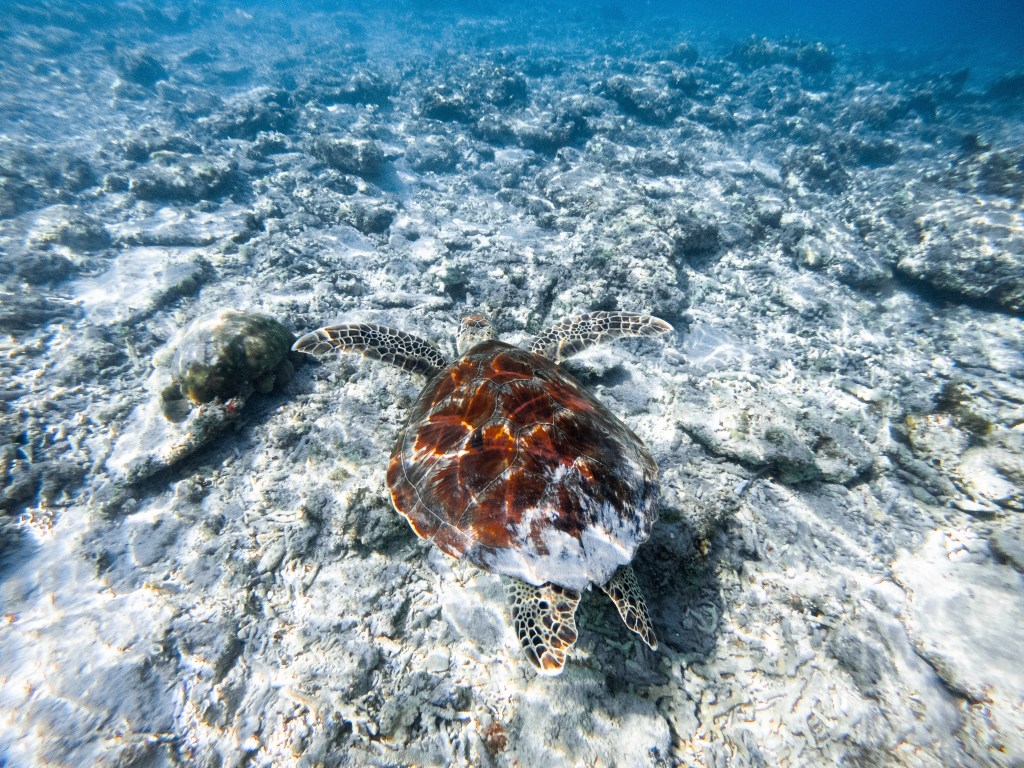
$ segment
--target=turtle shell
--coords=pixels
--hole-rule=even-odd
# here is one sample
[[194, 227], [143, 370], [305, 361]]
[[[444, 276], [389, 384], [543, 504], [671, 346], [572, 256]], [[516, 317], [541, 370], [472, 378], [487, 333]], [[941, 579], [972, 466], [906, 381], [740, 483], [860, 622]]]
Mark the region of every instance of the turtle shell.
[[605, 583], [619, 566], [630, 562], [638, 546], [646, 540], [656, 519], [657, 464], [638, 437], [574, 379], [545, 357], [496, 341], [484, 341], [445, 369], [427, 385], [413, 408], [408, 425], [393, 450], [387, 477], [395, 508], [408, 519], [416, 533], [453, 557], [466, 559], [487, 570], [538, 584], [549, 582], [574, 590]]

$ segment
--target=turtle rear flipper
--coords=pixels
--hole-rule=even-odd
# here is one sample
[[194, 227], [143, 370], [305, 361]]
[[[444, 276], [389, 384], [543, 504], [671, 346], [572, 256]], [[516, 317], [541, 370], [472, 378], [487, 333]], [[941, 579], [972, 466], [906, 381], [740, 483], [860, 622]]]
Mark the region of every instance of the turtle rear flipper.
[[433, 378], [448, 362], [440, 349], [430, 342], [407, 333], [380, 325], [359, 323], [327, 326], [303, 335], [292, 345], [292, 350], [318, 356], [334, 352], [358, 353], [368, 358], [383, 361], [411, 372], [420, 373]]
[[541, 332], [530, 345], [530, 351], [558, 363], [596, 344], [617, 338], [661, 335], [672, 330], [672, 326], [660, 319], [649, 315], [637, 313], [596, 311], [558, 322]]
[[511, 577], [503, 577], [502, 581], [509, 604], [513, 625], [526, 656], [539, 673], [554, 677], [562, 672], [567, 653], [577, 640], [575, 613], [581, 596], [578, 592], [547, 583], [537, 587]]
[[658, 645], [644, 597], [631, 567], [627, 565], [619, 568], [609, 581], [602, 589], [614, 603], [623, 621], [629, 629], [638, 634], [652, 650], [657, 650]]

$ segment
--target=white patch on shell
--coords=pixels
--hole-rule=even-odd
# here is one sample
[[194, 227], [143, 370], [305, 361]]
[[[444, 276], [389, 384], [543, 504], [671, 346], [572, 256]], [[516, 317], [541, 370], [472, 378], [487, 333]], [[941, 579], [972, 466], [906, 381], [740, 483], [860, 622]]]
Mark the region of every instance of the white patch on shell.
[[517, 548], [468, 553], [469, 557], [490, 571], [514, 577], [534, 585], [550, 582], [569, 589], [584, 590], [592, 584], [604, 585], [619, 567], [631, 562], [637, 549], [648, 537], [651, 525], [640, 525], [639, 518], [651, 519], [649, 512], [638, 512], [631, 526], [610, 504], [605, 504], [597, 518], [601, 522], [583, 529], [580, 539], [546, 525], [540, 547], [529, 537], [530, 521], [538, 519], [551, 520], [556, 512], [547, 506], [533, 508], [527, 512], [517, 533], [525, 545]]

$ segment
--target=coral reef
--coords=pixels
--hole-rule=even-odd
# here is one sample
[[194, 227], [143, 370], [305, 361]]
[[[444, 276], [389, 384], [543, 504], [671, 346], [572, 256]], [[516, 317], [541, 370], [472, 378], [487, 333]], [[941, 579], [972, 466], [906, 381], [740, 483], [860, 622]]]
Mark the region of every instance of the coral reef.
[[[935, 50], [759, 35], [684, 21], [644, 6], [538, 4], [455, 10], [418, 3], [365, 5], [185, 2], [7, 3], [0, 26], [0, 442], [0, 761], [3, 765], [602, 765], [1009, 766], [1023, 763], [1020, 659], [1024, 386], [1020, 57], [992, 46]], [[419, 541], [387, 498], [386, 458], [424, 383], [356, 357], [303, 366], [287, 383], [289, 334], [341, 321], [394, 325], [447, 347], [462, 314], [485, 311], [504, 339], [519, 344], [556, 321], [593, 309], [653, 312], [677, 329], [665, 347], [640, 338], [586, 351], [565, 366], [648, 446], [660, 469], [659, 521], [633, 561], [660, 646], [643, 653], [603, 595], [581, 595], [578, 640], [562, 678], [539, 678], [521, 659], [498, 580]], [[248, 314], [229, 339], [194, 321], [228, 306]], [[243, 340], [264, 338], [252, 359]]]

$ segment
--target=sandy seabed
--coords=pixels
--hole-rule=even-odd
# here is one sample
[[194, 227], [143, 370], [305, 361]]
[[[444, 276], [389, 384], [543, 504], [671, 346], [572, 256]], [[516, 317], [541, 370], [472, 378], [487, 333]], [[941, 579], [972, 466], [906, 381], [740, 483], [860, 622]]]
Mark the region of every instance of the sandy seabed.
[[[1024, 211], [1024, 78], [1017, 63], [925, 51], [873, 51], [811, 40], [733, 38], [666, 19], [648, 23], [537, 8], [515, 19], [402, 10], [327, 12], [142, 1], [128, 5], [35, 3], [3, 11], [0, 30], [0, 765], [360, 766], [1019, 766], [1024, 764]], [[521, 345], [553, 322], [590, 310], [648, 311], [674, 324], [674, 335], [596, 346], [564, 365], [643, 439], [661, 466], [660, 521], [634, 562], [662, 646], [654, 653], [623, 628], [611, 605], [596, 591], [583, 595], [579, 640], [561, 678], [538, 678], [518, 651], [498, 577], [444, 557], [392, 510], [385, 484], [386, 459], [424, 379], [353, 356], [306, 363], [272, 392], [199, 408], [178, 424], [163, 418], [158, 399], [167, 374], [152, 364], [192, 319], [222, 308], [266, 312], [297, 334], [337, 321], [380, 322], [433, 340], [451, 355], [460, 316], [485, 311], [505, 340]]]

